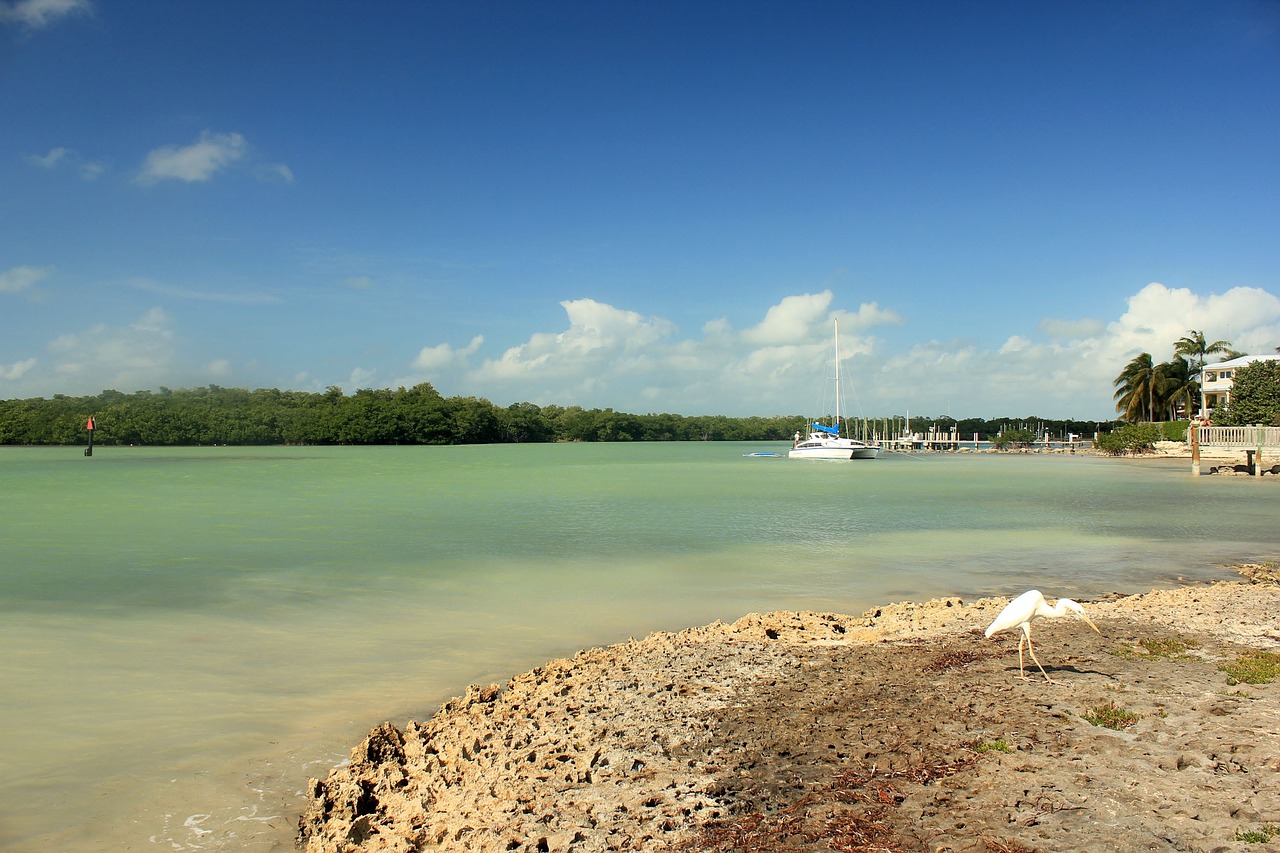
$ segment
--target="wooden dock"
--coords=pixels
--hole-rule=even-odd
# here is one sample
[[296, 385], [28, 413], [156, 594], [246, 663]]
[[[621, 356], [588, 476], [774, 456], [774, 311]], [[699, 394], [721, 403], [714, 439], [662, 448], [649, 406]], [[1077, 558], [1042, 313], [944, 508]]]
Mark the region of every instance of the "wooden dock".
[[[905, 433], [892, 438], [875, 438], [886, 451], [909, 452], [954, 452], [962, 450], [978, 451], [992, 448], [993, 442], [980, 439], [976, 432], [971, 438], [962, 437], [954, 426], [951, 430], [931, 429], [923, 433]], [[1062, 438], [1051, 438], [1045, 433], [1030, 444], [1030, 449], [1039, 451], [1054, 450], [1074, 452], [1078, 448], [1084, 449], [1092, 446], [1092, 441], [1074, 433]]]
[[1201, 472], [1200, 448], [1244, 450], [1246, 454], [1246, 465], [1252, 475], [1259, 476], [1263, 472], [1262, 461], [1264, 449], [1280, 455], [1280, 428], [1259, 425], [1226, 427], [1200, 426], [1193, 425], [1188, 431], [1188, 440], [1191, 445], [1193, 473], [1198, 476]]

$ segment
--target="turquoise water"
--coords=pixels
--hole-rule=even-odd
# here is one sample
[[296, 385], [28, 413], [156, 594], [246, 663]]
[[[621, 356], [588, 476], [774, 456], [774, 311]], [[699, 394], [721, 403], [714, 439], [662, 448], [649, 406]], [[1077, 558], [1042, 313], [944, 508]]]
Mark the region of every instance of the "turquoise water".
[[306, 779], [326, 773], [373, 724], [423, 716], [470, 683], [496, 681], [579, 648], [775, 608], [859, 611], [895, 599], [1015, 593], [1032, 586], [1079, 597], [1172, 584], [1180, 577], [1228, 577], [1219, 564], [1280, 553], [1280, 484], [1273, 478], [1191, 478], [1188, 461], [1134, 462], [1062, 455], [897, 455], [862, 463], [807, 463], [741, 455], [784, 445], [691, 443], [413, 448], [99, 449], [1, 449], [0, 682], [0, 849], [25, 851], [122, 849], [289, 850]]

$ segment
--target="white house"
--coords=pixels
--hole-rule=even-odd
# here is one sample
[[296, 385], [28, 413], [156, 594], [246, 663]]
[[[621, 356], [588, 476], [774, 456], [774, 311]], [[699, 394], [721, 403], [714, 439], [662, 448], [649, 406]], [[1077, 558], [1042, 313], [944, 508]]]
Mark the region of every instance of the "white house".
[[1231, 390], [1234, 383], [1234, 375], [1237, 370], [1259, 360], [1280, 360], [1280, 354], [1273, 355], [1248, 355], [1209, 365], [1204, 365], [1201, 378], [1202, 410], [1206, 412], [1220, 406], [1225, 406], [1229, 403]]

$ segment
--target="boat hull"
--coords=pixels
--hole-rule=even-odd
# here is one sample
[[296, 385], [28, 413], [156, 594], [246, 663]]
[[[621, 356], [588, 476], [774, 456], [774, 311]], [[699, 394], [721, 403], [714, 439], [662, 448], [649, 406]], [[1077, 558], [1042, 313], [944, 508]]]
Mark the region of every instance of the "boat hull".
[[880, 449], [878, 447], [847, 439], [833, 439], [822, 441], [811, 440], [799, 445], [788, 452], [788, 458], [795, 459], [834, 460], [875, 459], [879, 454]]

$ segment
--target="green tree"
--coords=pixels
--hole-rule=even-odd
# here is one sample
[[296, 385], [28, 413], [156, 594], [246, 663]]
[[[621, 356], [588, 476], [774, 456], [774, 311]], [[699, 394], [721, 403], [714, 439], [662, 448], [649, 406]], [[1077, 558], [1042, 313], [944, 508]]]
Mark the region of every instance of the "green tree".
[[998, 450], [1029, 447], [1036, 440], [1036, 434], [1028, 428], [1006, 429], [991, 441]]
[[1178, 406], [1182, 405], [1188, 417], [1192, 415], [1199, 397], [1200, 385], [1188, 362], [1182, 358], [1176, 358], [1156, 366], [1155, 394], [1156, 410], [1169, 420], [1176, 420]]
[[1114, 382], [1115, 388], [1116, 411], [1121, 413], [1123, 419], [1132, 422], [1152, 419], [1156, 386], [1158, 379], [1151, 354], [1143, 352], [1131, 360]]
[[1190, 378], [1195, 384], [1195, 390], [1188, 399], [1187, 416], [1192, 417], [1199, 410], [1199, 384], [1206, 356], [1213, 354], [1221, 354], [1234, 355], [1230, 342], [1223, 340], [1207, 342], [1202, 330], [1188, 330], [1187, 334], [1174, 343], [1174, 354], [1188, 361], [1190, 369]]
[[1226, 409], [1215, 411], [1214, 424], [1233, 426], [1257, 424], [1280, 426], [1280, 359], [1261, 359], [1235, 371], [1229, 403]]
[[1151, 450], [1156, 442], [1162, 440], [1163, 435], [1159, 426], [1155, 424], [1127, 424], [1114, 431], [1099, 434], [1096, 446], [1099, 450], [1110, 455], [1120, 455], [1125, 453], [1135, 454]]
[[1204, 332], [1196, 330], [1189, 330], [1187, 334], [1174, 343], [1174, 354], [1186, 358], [1190, 361], [1192, 376], [1198, 377], [1203, 368], [1206, 355], [1232, 352], [1230, 341], [1220, 340], [1207, 344]]

